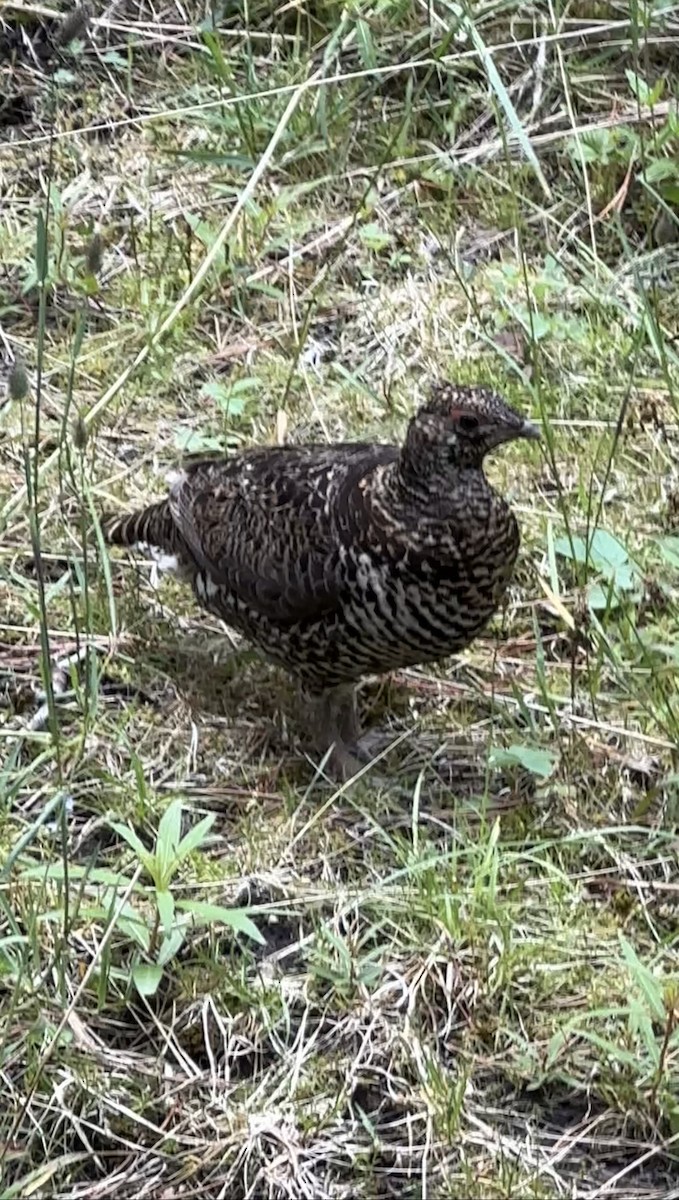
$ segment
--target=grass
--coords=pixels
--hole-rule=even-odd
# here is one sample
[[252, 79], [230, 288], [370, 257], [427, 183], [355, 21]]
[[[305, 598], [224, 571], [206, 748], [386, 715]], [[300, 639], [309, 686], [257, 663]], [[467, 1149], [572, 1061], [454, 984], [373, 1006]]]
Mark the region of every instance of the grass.
[[[670, 4], [537, 6], [376, 3], [242, 6], [212, 20], [189, 6], [127, 4], [63, 29], [64, 12], [9, 1], [0, 20], [0, 329], [7, 385], [0, 409], [0, 1005], [1, 1195], [320, 1196], [666, 1198], [679, 1195], [679, 974], [677, 970], [677, 743], [679, 504], [677, 8]], [[304, 438], [397, 437], [434, 374], [493, 384], [544, 426], [544, 449], [511, 448], [488, 468], [521, 517], [523, 553], [504, 613], [460, 661], [363, 685], [364, 719], [387, 730], [394, 747], [355, 789], [331, 790], [304, 756], [291, 685], [196, 608], [182, 586], [147, 563], [106, 556], [96, 514], [156, 497], [183, 452]]]

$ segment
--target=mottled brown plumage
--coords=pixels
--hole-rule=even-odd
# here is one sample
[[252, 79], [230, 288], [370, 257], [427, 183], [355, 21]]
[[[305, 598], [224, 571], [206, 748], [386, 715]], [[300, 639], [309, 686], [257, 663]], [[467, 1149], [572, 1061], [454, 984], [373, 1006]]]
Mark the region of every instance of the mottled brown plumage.
[[520, 540], [517, 523], [506, 502], [489, 486], [483, 471], [484, 454], [499, 444], [520, 437], [538, 437], [538, 431], [488, 389], [460, 387], [445, 383], [434, 387], [431, 399], [412, 418], [402, 447], [363, 442], [256, 449], [227, 458], [193, 462], [172, 487], [168, 498], [141, 511], [104, 523], [108, 541], [127, 546], [143, 542], [176, 556], [200, 603], [244, 634], [268, 656], [295, 674], [314, 698], [320, 751], [334, 743], [331, 767], [343, 777], [356, 768], [349, 749], [358, 736], [353, 696], [355, 682], [365, 675], [442, 659], [466, 647], [494, 614], [513, 571]]

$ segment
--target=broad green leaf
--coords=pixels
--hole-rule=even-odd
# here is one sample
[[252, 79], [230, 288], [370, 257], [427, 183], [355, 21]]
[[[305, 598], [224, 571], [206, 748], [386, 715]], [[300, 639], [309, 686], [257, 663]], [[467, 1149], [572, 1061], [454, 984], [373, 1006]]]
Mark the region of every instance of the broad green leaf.
[[662, 183], [669, 179], [674, 180], [679, 179], [679, 165], [675, 159], [667, 157], [668, 158], [654, 158], [649, 162], [644, 171], [644, 177], [647, 182], [651, 184]]
[[245, 377], [228, 384], [217, 381], [210, 381], [201, 387], [201, 395], [213, 399], [220, 408], [232, 416], [240, 416], [244, 412], [248, 399], [255, 395], [261, 386], [261, 380], [256, 377]]
[[117, 925], [118, 929], [138, 945], [143, 952], [148, 953], [150, 946], [150, 933], [147, 925], [143, 922], [139, 920], [132, 921], [126, 918], [118, 919]]
[[[68, 869], [68, 876], [69, 880], [84, 879], [87, 883], [108, 885], [123, 890], [131, 884], [128, 877], [105, 868], [94, 868], [71, 865]], [[56, 863], [47, 867], [41, 866], [30, 867], [21, 872], [19, 879], [42, 879], [64, 881], [66, 874], [63, 863]]]
[[539, 312], [535, 311], [530, 312], [526, 309], [517, 309], [517, 317], [528, 335], [532, 337], [536, 342], [541, 340], [550, 333], [552, 326], [551, 320]]
[[622, 591], [633, 591], [639, 582], [639, 577], [636, 566], [631, 562], [627, 562], [615, 570], [614, 577], [614, 581], [616, 588]]
[[234, 396], [256, 392], [262, 387], [262, 380], [256, 376], [247, 376], [234, 380], [229, 386], [230, 393]]
[[[146, 921], [136, 913], [129, 903], [124, 905], [122, 912], [118, 914], [116, 923], [118, 929], [131, 939], [137, 942], [142, 949], [147, 950], [150, 942], [150, 934]], [[108, 922], [116, 908], [117, 893], [112, 891], [110, 895], [104, 895], [102, 904], [84, 904], [79, 911], [84, 920]], [[56, 909], [54, 915], [63, 917], [63, 913]]]
[[139, 963], [134, 966], [132, 970], [132, 979], [140, 995], [145, 996], [153, 996], [157, 990], [163, 974], [163, 967], [157, 964]]
[[658, 546], [663, 557], [668, 564], [679, 569], [679, 537], [669, 535], [658, 539]]
[[242, 415], [246, 402], [245, 398], [235, 395], [228, 386], [217, 382], [212, 382], [205, 385], [201, 390], [201, 395], [211, 399], [223, 410], [233, 417]]
[[109, 826], [134, 850], [138, 857], [140, 862], [146, 864], [151, 855], [138, 836], [130, 826], [117, 822], [111, 821]]
[[101, 54], [101, 61], [112, 67], [127, 71], [129, 68], [129, 64], [128, 59], [124, 57], [116, 50], [109, 50]]
[[639, 104], [649, 107], [655, 105], [663, 94], [665, 82], [663, 78], [658, 79], [654, 85], [650, 87], [641, 75], [627, 68], [625, 73], [632, 92]]
[[175, 927], [162, 941], [158, 954], [158, 965], [162, 967], [166, 965], [176, 954], [181, 947], [184, 941], [185, 933], [183, 927]]
[[244, 910], [235, 908], [232, 909], [199, 901], [176, 901], [176, 907], [192, 914], [199, 924], [208, 924], [220, 922], [245, 935], [260, 944], [265, 944], [265, 939], [257, 927]]
[[177, 860], [181, 860], [201, 845], [215, 820], [215, 814], [208, 814], [193, 827], [187, 833], [181, 840], [176, 851]]
[[604, 585], [596, 583], [589, 586], [587, 590], [587, 601], [590, 609], [594, 612], [601, 612], [612, 611], [619, 607], [619, 603], [615, 592], [609, 584]]
[[174, 855], [181, 836], [181, 825], [183, 806], [182, 797], [177, 797], [170, 804], [163, 814], [159, 823], [156, 841], [157, 848], [163, 847], [169, 854]]
[[590, 557], [595, 566], [604, 573], [614, 570], [627, 563], [629, 559], [628, 551], [615, 537], [605, 530], [597, 529], [592, 537], [590, 549]]
[[559, 537], [554, 540], [554, 552], [562, 557], [584, 564], [587, 560], [587, 549], [586, 544], [583, 538], [579, 536], [574, 536], [571, 540], [566, 537]]
[[626, 69], [625, 74], [632, 93], [637, 101], [643, 105], [649, 105], [651, 90], [645, 80], [639, 75], [630, 69]]
[[[103, 890], [100, 897], [100, 907], [107, 912], [110, 912], [119, 902], [121, 895], [121, 885], [116, 887], [110, 886]], [[142, 920], [137, 911], [131, 902], [127, 901], [119, 912], [121, 916], [131, 921]]]
[[156, 837], [156, 843], [151, 872], [156, 888], [162, 891], [166, 891], [178, 866], [177, 849], [177, 842], [180, 833], [182, 809], [182, 799], [177, 799], [169, 806], [160, 821]]
[[156, 887], [156, 901], [161, 921], [166, 934], [170, 934], [172, 929], [174, 917], [174, 898], [172, 894], [169, 890], [161, 890]]
[[556, 759], [553, 753], [544, 749], [515, 744], [506, 749], [497, 749], [491, 752], [489, 759], [491, 766], [511, 764], [518, 764], [528, 771], [542, 778], [547, 778], [553, 771]]
[[366, 224], [359, 229], [359, 236], [364, 245], [368, 248], [377, 251], [382, 249], [391, 244], [392, 240], [392, 235], [375, 223], [371, 222]]
[[606, 530], [597, 529], [592, 536], [589, 547], [589, 556], [586, 540], [579, 536], [573, 536], [572, 541], [565, 537], [558, 537], [554, 543], [554, 549], [557, 554], [580, 563], [590, 562], [601, 573], [611, 578], [617, 571], [622, 572], [621, 579], [638, 573], [636, 566], [630, 559], [628, 550], [621, 542]]

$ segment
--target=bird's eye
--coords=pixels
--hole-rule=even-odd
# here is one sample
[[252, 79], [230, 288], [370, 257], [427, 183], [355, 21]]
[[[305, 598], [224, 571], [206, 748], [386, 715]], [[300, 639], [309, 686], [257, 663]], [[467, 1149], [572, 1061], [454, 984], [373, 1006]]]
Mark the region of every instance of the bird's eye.
[[471, 433], [476, 432], [479, 426], [478, 418], [474, 414], [462, 413], [458, 419], [458, 425], [461, 431], [465, 433]]

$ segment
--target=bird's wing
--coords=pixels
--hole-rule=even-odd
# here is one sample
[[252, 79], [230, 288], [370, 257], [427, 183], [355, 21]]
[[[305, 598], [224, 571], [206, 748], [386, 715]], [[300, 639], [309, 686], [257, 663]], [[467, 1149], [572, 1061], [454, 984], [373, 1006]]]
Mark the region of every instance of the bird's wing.
[[389, 446], [350, 443], [332, 447], [316, 446], [272, 448], [240, 455], [226, 461], [197, 463], [174, 486], [169, 500], [174, 520], [198, 567], [250, 608], [281, 623], [317, 619], [336, 605], [342, 584], [342, 547], [351, 539], [358, 481], [377, 466], [394, 460], [398, 450]]

